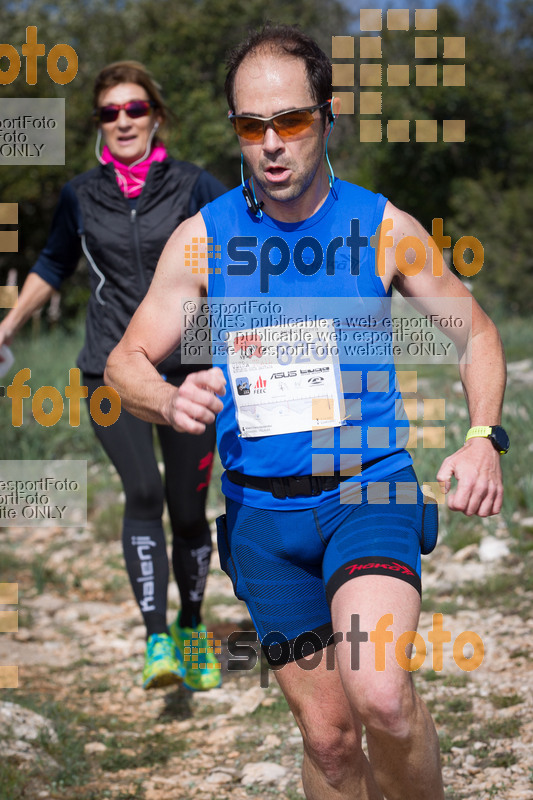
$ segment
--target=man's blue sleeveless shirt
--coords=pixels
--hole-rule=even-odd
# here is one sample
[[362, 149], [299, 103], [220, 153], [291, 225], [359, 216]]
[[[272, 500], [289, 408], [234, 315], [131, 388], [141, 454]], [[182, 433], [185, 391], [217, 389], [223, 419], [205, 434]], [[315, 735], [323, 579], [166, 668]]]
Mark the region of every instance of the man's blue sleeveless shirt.
[[[309, 312], [314, 318], [322, 310], [324, 316], [331, 317], [333, 311], [346, 324], [353, 306], [357, 335], [349, 329], [347, 339], [361, 342], [366, 358], [344, 358], [340, 349], [342, 389], [347, 418], [341, 427], [246, 438], [240, 435], [226, 360], [215, 356], [213, 362], [223, 369], [227, 382], [224, 406], [217, 419], [217, 443], [223, 467], [249, 475], [273, 477], [319, 474], [327, 464], [334, 470], [354, 474], [353, 464], [361, 463], [361, 473], [350, 479], [364, 484], [379, 481], [413, 462], [405, 447], [408, 437], [408, 424], [398, 390], [390, 344], [384, 355], [376, 344], [392, 338], [390, 322], [390, 290], [387, 295], [376, 270], [376, 231], [382, 220], [386, 197], [337, 179], [323, 204], [312, 217], [297, 223], [282, 223], [263, 213], [261, 219], [247, 209], [240, 186], [208, 204], [201, 210], [206, 226], [210, 252], [221, 255], [208, 261], [210, 268], [208, 296], [213, 303], [224, 298], [228, 308], [231, 298], [257, 299], [256, 308], [271, 307], [276, 298], [283, 298], [283, 309], [303, 317]], [[317, 496], [277, 499], [268, 492], [237, 486], [223, 474], [222, 487], [225, 496], [253, 507], [287, 510], [317, 506], [335, 495], [331, 490]], [[380, 316], [382, 334], [373, 333], [371, 317]], [[251, 316], [243, 316], [241, 327], [250, 329]], [[268, 313], [265, 319], [259, 313], [260, 324], [268, 325]], [[386, 316], [389, 326], [382, 324]]]

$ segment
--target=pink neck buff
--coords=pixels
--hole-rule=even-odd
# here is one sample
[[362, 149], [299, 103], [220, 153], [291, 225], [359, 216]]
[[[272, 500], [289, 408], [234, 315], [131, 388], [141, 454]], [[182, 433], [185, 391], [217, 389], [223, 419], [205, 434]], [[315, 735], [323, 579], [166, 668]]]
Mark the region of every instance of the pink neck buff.
[[146, 181], [149, 169], [152, 163], [156, 161], [163, 161], [167, 156], [167, 152], [164, 144], [157, 144], [152, 149], [148, 157], [139, 163], [135, 163], [129, 166], [119, 161], [112, 155], [107, 146], [104, 146], [101, 157], [102, 163], [112, 163], [114, 167], [117, 181], [120, 189], [127, 198], [139, 196]]

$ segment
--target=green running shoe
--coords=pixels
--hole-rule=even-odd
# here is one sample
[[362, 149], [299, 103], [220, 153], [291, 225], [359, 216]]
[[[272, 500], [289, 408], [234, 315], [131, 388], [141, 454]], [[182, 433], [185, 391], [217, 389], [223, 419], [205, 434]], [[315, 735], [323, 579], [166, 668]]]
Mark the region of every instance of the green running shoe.
[[215, 652], [220, 653], [220, 642], [214, 640], [212, 632], [208, 634], [205, 625], [201, 624], [193, 628], [179, 626], [179, 617], [169, 626], [170, 634], [176, 646], [177, 656], [182, 662], [185, 668], [184, 687], [191, 691], [205, 691], [221, 686], [221, 666], [215, 656]]
[[185, 678], [185, 671], [171, 637], [165, 633], [148, 636], [142, 680], [144, 690], [180, 683]]

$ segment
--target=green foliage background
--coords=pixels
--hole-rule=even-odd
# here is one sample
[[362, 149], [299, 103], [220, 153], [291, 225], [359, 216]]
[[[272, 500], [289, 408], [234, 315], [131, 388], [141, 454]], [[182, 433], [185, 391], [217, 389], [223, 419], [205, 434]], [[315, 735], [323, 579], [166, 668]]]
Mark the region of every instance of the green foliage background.
[[[389, 119], [410, 119], [414, 139], [414, 119], [466, 119], [465, 143], [388, 143], [360, 143], [358, 114], [342, 116], [330, 144], [335, 174], [381, 192], [430, 227], [433, 217], [444, 218], [444, 231], [455, 243], [462, 234], [478, 237], [485, 249], [485, 264], [471, 282], [471, 288], [484, 307], [499, 318], [533, 312], [533, 262], [530, 219], [533, 208], [533, 62], [532, 56], [533, 7], [529, 0], [476, 0], [461, 7], [438, 3], [438, 31], [418, 35], [438, 35], [439, 85], [435, 87], [416, 87], [414, 69], [414, 32], [383, 32], [383, 74], [389, 64], [411, 64], [410, 87], [383, 87], [383, 132]], [[172, 155], [204, 165], [230, 188], [239, 182], [239, 156], [237, 143], [226, 118], [227, 109], [223, 91], [225, 53], [252, 28], [266, 20], [300, 24], [331, 55], [331, 35], [359, 35], [358, 2], [345, 6], [338, 0], [270, 0], [268, 6], [259, 0], [55, 0], [0, 0], [1, 40], [21, 50], [27, 25], [37, 25], [39, 39], [48, 49], [63, 41], [74, 47], [79, 55], [79, 73], [71, 83], [60, 87], [47, 76], [45, 58], [39, 58], [38, 85], [27, 86], [23, 70], [12, 84], [0, 87], [0, 110], [2, 97], [66, 97], [66, 166], [0, 167], [0, 201], [19, 203], [20, 250], [18, 254], [0, 254], [0, 285], [4, 283], [9, 267], [17, 267], [19, 285], [43, 246], [61, 186], [70, 177], [95, 165], [95, 131], [90, 117], [93, 78], [102, 66], [113, 60], [132, 57], [145, 63], [162, 85], [175, 119], [166, 132], [166, 143]], [[466, 36], [466, 87], [442, 87], [442, 36]], [[63, 319], [66, 323], [84, 304], [87, 292], [85, 271], [79, 270], [63, 291]], [[358, 79], [359, 48], [356, 40], [355, 72]]]

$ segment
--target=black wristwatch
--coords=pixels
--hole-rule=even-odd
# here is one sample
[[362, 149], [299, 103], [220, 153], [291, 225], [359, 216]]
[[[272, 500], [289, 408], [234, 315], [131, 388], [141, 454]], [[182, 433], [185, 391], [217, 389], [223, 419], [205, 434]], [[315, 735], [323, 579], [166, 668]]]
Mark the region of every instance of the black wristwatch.
[[509, 438], [504, 428], [500, 426], [477, 426], [469, 429], [466, 436], [465, 443], [470, 439], [477, 437], [488, 438], [499, 453], [504, 454], [508, 452], [510, 445]]

